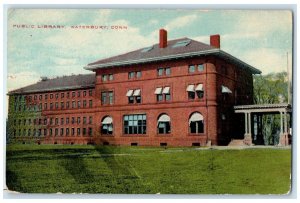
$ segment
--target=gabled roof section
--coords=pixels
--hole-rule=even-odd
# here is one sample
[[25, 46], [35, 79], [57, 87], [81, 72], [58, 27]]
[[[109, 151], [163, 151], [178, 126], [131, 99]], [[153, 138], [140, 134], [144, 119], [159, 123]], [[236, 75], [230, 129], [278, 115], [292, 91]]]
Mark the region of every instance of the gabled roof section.
[[18, 94], [35, 93], [54, 91], [66, 90], [81, 89], [85, 88], [94, 87], [95, 85], [95, 74], [80, 74], [78, 75], [64, 76], [51, 79], [48, 79], [44, 78], [40, 81], [34, 84], [18, 89], [9, 92], [8, 95]]
[[250, 70], [254, 74], [260, 74], [261, 71], [223, 51], [218, 48], [187, 38], [179, 38], [181, 39], [169, 40], [167, 47], [163, 48], [159, 48], [159, 43], [149, 47], [152, 48], [147, 47], [130, 52], [123, 54], [99, 60], [89, 64], [83, 68], [94, 71], [95, 69], [114, 67], [128, 65], [144, 63], [167, 60], [189, 57], [195, 56], [206, 55], [216, 55], [232, 62]]

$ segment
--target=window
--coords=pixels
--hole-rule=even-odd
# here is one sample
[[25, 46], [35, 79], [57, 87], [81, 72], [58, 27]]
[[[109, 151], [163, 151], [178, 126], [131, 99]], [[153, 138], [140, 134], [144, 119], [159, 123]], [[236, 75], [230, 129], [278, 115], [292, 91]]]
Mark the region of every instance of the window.
[[31, 124], [31, 119], [28, 119], [28, 122], [30, 126]]
[[64, 93], [61, 93], [61, 98], [64, 98]]
[[42, 123], [42, 119], [38, 119], [38, 124], [41, 125]]
[[195, 73], [196, 71], [199, 72], [203, 72], [204, 70], [204, 64], [199, 64], [195, 65], [189, 65], [188, 72], [191, 73]]
[[203, 117], [200, 113], [196, 112], [195, 112], [191, 114], [189, 121], [189, 130], [191, 134], [196, 134], [203, 133], [204, 131], [204, 126]]
[[[34, 100], [37, 100], [37, 95], [34, 95]], [[21, 97], [19, 97], [19, 101], [21, 101]]]
[[50, 125], [53, 125], [53, 118], [50, 118]]
[[64, 102], [61, 102], [61, 109], [64, 109]]
[[44, 103], [44, 110], [47, 110], [47, 103]]
[[66, 124], [69, 124], [69, 117], [67, 117], [66, 120]]
[[190, 100], [194, 100], [196, 98], [202, 99], [204, 97], [204, 93], [203, 84], [199, 83], [201, 84], [195, 84], [197, 85], [192, 84], [188, 85], [188, 86], [186, 90], [188, 93], [188, 99]]
[[50, 103], [50, 110], [54, 109], [53, 108], [53, 103]]
[[159, 102], [165, 100], [165, 101], [169, 101], [171, 99], [170, 92], [170, 87], [166, 86], [167, 87], [157, 87], [154, 93], [155, 95], [156, 93], [157, 101]]
[[158, 76], [163, 76], [164, 75], [169, 76], [171, 73], [171, 68], [170, 67], [166, 67], [166, 68], [161, 67], [157, 69], [157, 72]]
[[66, 128], [66, 136], [69, 136], [69, 128]]
[[44, 125], [47, 125], [47, 118], [44, 118]]
[[77, 128], [77, 136], [80, 136], [81, 130], [80, 132], [80, 128]]
[[80, 124], [81, 120], [80, 117], [77, 117], [77, 124]]
[[42, 133], [40, 132], [42, 132], [41, 129], [38, 129], [38, 136], [41, 136]]
[[90, 116], [89, 119], [89, 124], [92, 124], [92, 116]]
[[92, 128], [88, 128], [88, 132], [89, 136], [92, 136]]
[[107, 81], [107, 75], [102, 75], [102, 80], [103, 82]]
[[[48, 94], [45, 94], [44, 97], [46, 101], [48, 98]], [[31, 98], [30, 99], [31, 101]]]
[[86, 136], [86, 128], [83, 128], [83, 136]]
[[73, 125], [75, 122], [75, 117], [72, 117], [72, 121], [71, 121]]
[[102, 119], [101, 132], [102, 135], [112, 135], [113, 133], [113, 119], [109, 116], [107, 116]]
[[89, 90], [89, 96], [92, 96], [93, 92], [92, 90]]
[[83, 124], [86, 124], [86, 117], [83, 117]]
[[73, 92], [72, 93], [72, 97], [75, 97], [75, 94], [77, 93]]
[[[42, 103], [40, 103], [38, 108], [40, 109], [38, 110], [42, 110]], [[24, 105], [24, 109], [25, 111], [25, 107]]]
[[61, 125], [65, 124], [64, 123], [64, 118], [61, 118]]
[[162, 76], [164, 72], [164, 68], [158, 68], [157, 70], [158, 76]]
[[66, 103], [66, 108], [69, 109], [70, 102], [68, 100]]
[[126, 94], [126, 95], [128, 98], [128, 103], [131, 104], [135, 102], [137, 103], [141, 103], [141, 90], [139, 89], [135, 89], [137, 90], [128, 90]]
[[39, 95], [39, 100], [42, 100], [42, 95]]
[[50, 94], [50, 99], [53, 99], [53, 94]]
[[68, 92], [67, 91], [67, 96], [65, 97], [69, 98], [70, 97], [70, 93]]
[[169, 134], [171, 131], [170, 121], [170, 117], [166, 114], [161, 114], [163, 115], [159, 116], [158, 120], [157, 127], [158, 134]]
[[89, 100], [89, 107], [92, 108], [92, 104], [93, 106], [92, 101], [92, 100]]
[[123, 118], [124, 130], [124, 134], [146, 134], [146, 114], [137, 114], [135, 115], [125, 115]]
[[78, 101], [77, 104], [77, 108], [81, 108], [81, 101]]
[[131, 79], [136, 78], [140, 78], [142, 75], [141, 71], [133, 71], [128, 73], [128, 78]]
[[58, 103], [59, 102], [55, 102], [55, 108], [58, 109], [59, 108]]
[[23, 125], [26, 125], [26, 119], [23, 120]]
[[55, 128], [55, 136], [58, 136], [58, 128]]
[[86, 108], [86, 100], [83, 100], [83, 108]]
[[47, 129], [44, 129], [44, 136], [47, 136]]
[[61, 128], [60, 131], [60, 136], [63, 136], [64, 134], [64, 128]]
[[58, 93], [56, 93], [55, 96], [56, 99], [58, 99]]
[[79, 90], [77, 93], [78, 98], [79, 96], [80, 98], [81, 93]]
[[58, 125], [59, 123], [58, 118], [55, 118], [55, 125]]
[[75, 128], [72, 128], [71, 131], [71, 135], [74, 136], [75, 134]]
[[111, 91], [104, 91], [106, 92], [101, 92], [101, 103], [102, 105], [109, 104], [113, 104], [113, 92]]
[[53, 131], [51, 127], [49, 130], [49, 135], [52, 136], [53, 135]]
[[86, 95], [86, 91], [83, 91], [83, 95], [85, 98]]
[[189, 65], [189, 70], [188, 68], [189, 72], [190, 73], [194, 73], [195, 71], [195, 66], [193, 65]]
[[169, 67], [165, 69], [165, 73], [166, 75], [170, 75], [171, 73], [171, 69]]
[[104, 74], [106, 75], [102, 75], [102, 82], [109, 81], [107, 80], [112, 81], [114, 77], [113, 78], [113, 74]]
[[72, 108], [76, 108], [76, 102], [74, 101], [72, 101]]
[[198, 64], [198, 71], [200, 72], [204, 71], [204, 65], [202, 64]]
[[26, 135], [31, 136], [31, 129], [28, 129], [28, 134]]

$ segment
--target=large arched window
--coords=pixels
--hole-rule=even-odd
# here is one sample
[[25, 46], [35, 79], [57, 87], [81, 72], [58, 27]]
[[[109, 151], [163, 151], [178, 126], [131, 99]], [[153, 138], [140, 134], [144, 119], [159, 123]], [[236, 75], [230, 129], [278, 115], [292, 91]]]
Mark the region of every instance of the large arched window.
[[159, 116], [158, 121], [157, 127], [158, 133], [159, 134], [169, 134], [171, 131], [170, 121], [170, 117], [166, 114], [163, 114]]
[[204, 131], [204, 121], [203, 117], [200, 113], [196, 112], [195, 112], [191, 114], [189, 121], [189, 127], [190, 133], [195, 134], [203, 133]]
[[109, 116], [107, 116], [103, 118], [101, 124], [101, 134], [106, 135], [112, 135], [113, 133], [113, 119]]

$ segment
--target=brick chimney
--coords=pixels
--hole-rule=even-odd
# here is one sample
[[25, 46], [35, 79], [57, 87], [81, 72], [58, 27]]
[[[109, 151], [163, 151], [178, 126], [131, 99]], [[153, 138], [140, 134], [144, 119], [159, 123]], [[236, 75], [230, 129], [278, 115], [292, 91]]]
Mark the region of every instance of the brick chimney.
[[210, 45], [216, 48], [220, 48], [220, 35], [218, 34], [214, 35], [211, 35], [210, 38]]
[[160, 29], [159, 32], [159, 48], [163, 48], [167, 47], [167, 31], [163, 29]]

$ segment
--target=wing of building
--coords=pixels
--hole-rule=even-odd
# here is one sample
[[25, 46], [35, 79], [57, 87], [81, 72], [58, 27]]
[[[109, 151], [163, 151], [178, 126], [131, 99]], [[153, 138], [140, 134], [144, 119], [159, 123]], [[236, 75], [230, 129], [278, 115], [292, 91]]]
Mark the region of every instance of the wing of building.
[[83, 67], [95, 74], [70, 76], [52, 79], [43, 78], [41, 82], [9, 92], [8, 137], [10, 141], [23, 142], [54, 143], [70, 144], [74, 143], [83, 144], [88, 143], [118, 145], [185, 146], [225, 145], [233, 138], [243, 137], [243, 124], [238, 116], [233, 113], [233, 106], [239, 104], [252, 104], [253, 96], [253, 80], [252, 75], [261, 73], [259, 70], [220, 49], [220, 35], [210, 35], [210, 45], [187, 38], [168, 40], [166, 30], [160, 29], [158, 43], [150, 46], [120, 55], [98, 60]]

